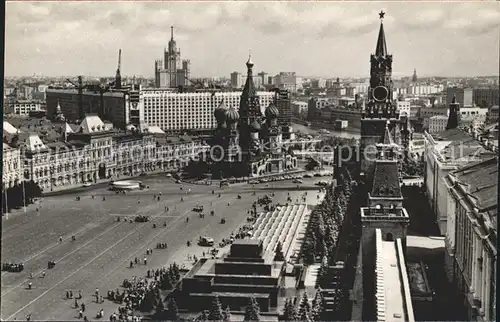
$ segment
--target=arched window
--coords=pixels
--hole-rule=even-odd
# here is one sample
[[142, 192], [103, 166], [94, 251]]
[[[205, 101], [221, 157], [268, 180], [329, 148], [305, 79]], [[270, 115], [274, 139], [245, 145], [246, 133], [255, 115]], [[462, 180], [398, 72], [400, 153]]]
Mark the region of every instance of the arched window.
[[394, 241], [394, 238], [392, 233], [387, 233], [386, 237], [386, 241]]

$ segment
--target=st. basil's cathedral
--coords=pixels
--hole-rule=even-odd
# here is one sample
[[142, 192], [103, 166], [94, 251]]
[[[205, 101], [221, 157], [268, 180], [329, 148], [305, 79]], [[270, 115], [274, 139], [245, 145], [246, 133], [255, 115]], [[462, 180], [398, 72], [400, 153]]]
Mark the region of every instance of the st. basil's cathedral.
[[278, 121], [279, 110], [273, 102], [266, 108], [263, 116], [253, 80], [253, 64], [250, 56], [247, 62], [247, 79], [241, 96], [239, 110], [232, 107], [228, 109], [223, 100], [213, 113], [218, 124], [210, 143], [211, 148], [206, 160], [213, 178], [250, 177], [279, 173], [297, 168], [297, 158], [282, 148], [282, 131]]

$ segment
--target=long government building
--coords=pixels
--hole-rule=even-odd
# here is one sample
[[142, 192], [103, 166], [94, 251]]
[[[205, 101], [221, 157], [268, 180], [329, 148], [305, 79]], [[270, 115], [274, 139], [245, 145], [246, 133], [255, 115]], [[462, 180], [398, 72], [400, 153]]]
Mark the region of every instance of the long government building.
[[[56, 116], [56, 109], [59, 104], [62, 112], [68, 122], [74, 122], [79, 121], [79, 115], [94, 113], [103, 119], [112, 123], [114, 127], [123, 129], [130, 124], [137, 125], [144, 123], [150, 126], [156, 126], [167, 132], [180, 132], [193, 129], [202, 130], [214, 130], [217, 124], [213, 113], [223, 99], [228, 108], [234, 107], [238, 109], [242, 91], [219, 91], [215, 92], [201, 91], [183, 93], [170, 89], [145, 89], [138, 87], [137, 89], [125, 90], [113, 90], [102, 94], [98, 91], [85, 90], [80, 93], [76, 90], [70, 89], [47, 89], [47, 112], [49, 120]], [[257, 93], [262, 107], [266, 107], [275, 100], [276, 93], [262, 91]], [[83, 113], [78, 113], [81, 107]]]

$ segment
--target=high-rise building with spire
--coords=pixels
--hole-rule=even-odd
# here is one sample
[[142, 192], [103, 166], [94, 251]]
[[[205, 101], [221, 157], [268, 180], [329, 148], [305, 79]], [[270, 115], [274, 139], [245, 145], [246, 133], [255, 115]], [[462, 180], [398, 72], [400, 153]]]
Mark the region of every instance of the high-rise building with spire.
[[181, 52], [176, 43], [174, 36], [174, 27], [171, 25], [171, 38], [168, 44], [168, 48], [164, 48], [164, 56], [163, 60], [155, 60], [155, 86], [158, 88], [170, 88], [188, 85], [190, 74], [190, 60], [181, 60]]
[[412, 76], [412, 82], [415, 83], [416, 83], [418, 79], [417, 77], [417, 73], [415, 68], [414, 71], [414, 72]]

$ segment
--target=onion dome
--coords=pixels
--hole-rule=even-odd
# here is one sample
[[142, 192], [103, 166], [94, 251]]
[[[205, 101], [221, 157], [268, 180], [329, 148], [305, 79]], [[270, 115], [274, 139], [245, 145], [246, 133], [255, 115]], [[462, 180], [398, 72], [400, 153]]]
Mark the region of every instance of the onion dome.
[[224, 122], [226, 120], [226, 116], [227, 108], [224, 102], [224, 99], [223, 99], [220, 104], [214, 111], [214, 115], [216, 119], [219, 124]]
[[237, 110], [233, 107], [232, 107], [228, 109], [226, 113], [226, 118], [227, 122], [231, 123], [236, 122], [238, 121], [240, 116]]
[[272, 103], [266, 108], [265, 113], [266, 118], [277, 118], [279, 114], [279, 111], [276, 106]]
[[261, 130], [261, 126], [259, 122], [256, 120], [254, 120], [251, 125], [251, 128], [252, 132], [257, 132]]
[[251, 58], [251, 56], [250, 54], [248, 60], [246, 64], [248, 69], [251, 69], [254, 65], [254, 64]]

